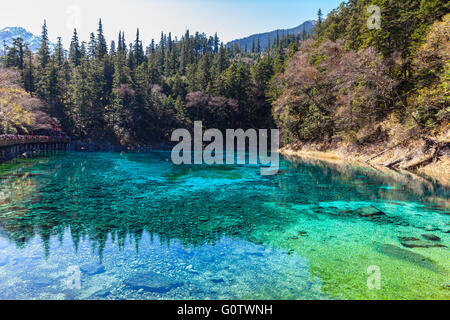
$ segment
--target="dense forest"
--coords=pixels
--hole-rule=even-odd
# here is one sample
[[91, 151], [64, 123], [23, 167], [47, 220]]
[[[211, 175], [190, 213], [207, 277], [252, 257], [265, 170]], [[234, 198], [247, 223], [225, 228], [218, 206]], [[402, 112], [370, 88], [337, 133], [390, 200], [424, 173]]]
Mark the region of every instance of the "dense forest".
[[[34, 55], [18, 37], [2, 59], [3, 68], [0, 72], [0, 133], [27, 134], [52, 122], [75, 139], [105, 140], [119, 144], [133, 144], [169, 141], [171, 133], [175, 128], [191, 128], [193, 121], [201, 120], [207, 128], [281, 128], [283, 143], [302, 141], [331, 141], [364, 142], [382, 138], [386, 125], [410, 132], [438, 132], [447, 127], [450, 120], [449, 96], [450, 64], [450, 25], [449, 4], [440, 0], [352, 0], [342, 4], [323, 19], [320, 9], [313, 34], [281, 35], [269, 40], [270, 45], [263, 53], [258, 42], [249, 47], [226, 46], [217, 37], [188, 31], [179, 39], [163, 32], [160, 39], [144, 46], [138, 29], [133, 42], [128, 43], [124, 32], [108, 44], [104, 36], [101, 19], [95, 33], [91, 33], [89, 43], [80, 42], [75, 29], [69, 50], [64, 50], [60, 37], [53, 53], [49, 48], [48, 30], [45, 21], [42, 30], [42, 42], [38, 52]], [[369, 29], [367, 23], [371, 15], [367, 9], [371, 4], [381, 7], [381, 29]]]

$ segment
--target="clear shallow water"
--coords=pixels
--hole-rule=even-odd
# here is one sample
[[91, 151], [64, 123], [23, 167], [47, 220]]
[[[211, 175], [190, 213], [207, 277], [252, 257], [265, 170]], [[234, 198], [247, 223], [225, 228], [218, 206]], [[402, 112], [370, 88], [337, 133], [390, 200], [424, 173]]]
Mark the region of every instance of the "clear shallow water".
[[[449, 190], [423, 179], [418, 179], [405, 174], [317, 162], [283, 160], [280, 173], [275, 176], [261, 176], [258, 166], [173, 166], [168, 152], [155, 152], [148, 154], [89, 153], [70, 153], [0, 165], [0, 299], [341, 299], [437, 299], [450, 299], [448, 273], [450, 269], [449, 238], [450, 224], [448, 202]], [[381, 288], [373, 291], [367, 287], [367, 267], [377, 265], [381, 272]], [[81, 290], [67, 287], [69, 267], [81, 268]]]

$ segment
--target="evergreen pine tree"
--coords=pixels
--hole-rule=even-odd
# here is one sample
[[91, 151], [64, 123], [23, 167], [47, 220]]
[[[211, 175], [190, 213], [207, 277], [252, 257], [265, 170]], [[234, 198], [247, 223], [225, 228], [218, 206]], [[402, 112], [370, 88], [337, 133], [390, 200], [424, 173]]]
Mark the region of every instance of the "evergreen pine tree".
[[27, 48], [26, 47], [25, 52], [26, 61], [24, 65], [23, 79], [25, 90], [31, 93], [34, 92], [34, 85], [33, 64], [33, 53]]
[[127, 47], [126, 43], [125, 36], [124, 32], [122, 32], [121, 43], [122, 51], [126, 53], [127, 51]]
[[5, 58], [4, 59], [4, 63], [5, 67], [15, 67], [19, 69], [19, 70], [23, 70], [24, 66], [24, 44], [23, 39], [19, 37], [19, 38], [14, 39], [13, 42], [12, 46], [7, 53]]
[[90, 59], [94, 59], [96, 57], [96, 53], [97, 45], [94, 33], [91, 33], [90, 36], [90, 40], [88, 46], [88, 55]]
[[42, 28], [41, 43], [40, 47], [38, 51], [38, 55], [39, 67], [43, 70], [47, 65], [50, 59], [49, 41], [48, 36], [48, 32], [47, 27], [46, 20], [44, 20], [44, 23]]
[[69, 53], [69, 59], [71, 62], [75, 67], [79, 65], [82, 55], [79, 42], [77, 31], [78, 30], [74, 29], [74, 33], [71, 41]]
[[99, 22], [99, 26], [98, 26], [96, 42], [95, 57], [99, 58], [103, 58], [107, 53], [108, 51], [107, 47], [106, 40], [103, 34], [103, 28], [102, 21], [100, 18]]
[[315, 29], [316, 29], [316, 33], [320, 36], [321, 35], [322, 27], [322, 10], [319, 8], [317, 15], [318, 16], [317, 19], [317, 23]]
[[116, 49], [116, 45], [114, 40], [112, 40], [110, 46], [110, 52], [109, 52], [111, 57], [112, 57], [116, 56], [117, 52]]
[[217, 54], [219, 51], [219, 38], [217, 34], [217, 31], [214, 36], [214, 54]]
[[117, 52], [119, 53], [123, 52], [122, 41], [122, 34], [120, 30], [119, 32], [118, 39], [118, 43]]
[[268, 34], [267, 40], [266, 53], [267, 51], [270, 55], [271, 43], [271, 39], [270, 34]]
[[306, 28], [305, 24], [303, 24], [302, 31], [302, 35], [301, 37], [302, 41], [305, 41], [307, 37]]
[[80, 54], [81, 58], [86, 57], [87, 55], [86, 42], [84, 41], [81, 42], [80, 50]]
[[139, 30], [138, 28], [137, 30], [136, 37], [133, 49], [134, 51], [134, 56], [135, 62], [137, 66], [141, 65], [144, 61], [144, 55], [142, 43], [140, 39]]
[[65, 60], [65, 55], [61, 37], [58, 37], [57, 43], [54, 54], [54, 58], [56, 63], [59, 67], [62, 66]]

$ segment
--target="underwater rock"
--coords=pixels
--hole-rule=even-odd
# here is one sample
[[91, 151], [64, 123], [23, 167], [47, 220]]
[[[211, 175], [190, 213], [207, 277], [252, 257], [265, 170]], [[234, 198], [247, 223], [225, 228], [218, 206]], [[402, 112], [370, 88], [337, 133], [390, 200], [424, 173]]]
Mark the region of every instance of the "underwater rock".
[[389, 256], [415, 264], [419, 266], [433, 271], [439, 273], [443, 273], [446, 271], [430, 259], [422, 255], [409, 250], [407, 250], [397, 246], [389, 244], [383, 244], [377, 246], [377, 251]]
[[108, 290], [100, 290], [96, 292], [93, 295], [94, 298], [105, 298], [111, 294], [112, 293]]
[[410, 237], [404, 236], [406, 237], [398, 237], [400, 241], [419, 241], [420, 239], [414, 237]]
[[373, 206], [369, 206], [367, 207], [360, 208], [356, 210], [359, 215], [363, 217], [368, 217], [381, 216], [386, 214]]
[[437, 236], [436, 235], [422, 234], [422, 237], [427, 240], [434, 241], [442, 241], [440, 240], [442, 239]]
[[124, 280], [124, 284], [129, 287], [136, 290], [143, 289], [146, 291], [160, 293], [164, 293], [183, 285], [183, 283], [169, 278], [163, 275], [154, 272], [148, 271], [150, 272], [140, 273], [130, 277]]
[[432, 241], [428, 241], [420, 240], [418, 241], [401, 241], [401, 244], [406, 247], [409, 248], [423, 248], [442, 247], [446, 247], [446, 246]]
[[248, 239], [248, 241], [257, 245], [262, 245], [263, 243], [264, 242], [254, 236], [250, 236]]
[[216, 284], [223, 283], [225, 282], [225, 280], [221, 278], [214, 278], [210, 279], [210, 281]]
[[106, 271], [104, 266], [100, 264], [96, 263], [87, 263], [89, 264], [82, 265], [80, 268], [81, 271], [86, 274], [91, 275], [95, 275], [100, 274]]

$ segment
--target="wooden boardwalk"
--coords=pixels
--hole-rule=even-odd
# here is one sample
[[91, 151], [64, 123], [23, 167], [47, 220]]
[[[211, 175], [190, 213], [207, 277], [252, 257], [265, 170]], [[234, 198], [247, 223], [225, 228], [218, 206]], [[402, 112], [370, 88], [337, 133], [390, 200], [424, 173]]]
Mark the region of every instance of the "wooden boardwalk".
[[69, 148], [71, 140], [67, 137], [57, 136], [28, 136], [6, 135], [0, 135], [0, 161], [9, 160], [19, 156], [26, 156], [41, 152], [45, 152], [61, 150], [66, 150]]

